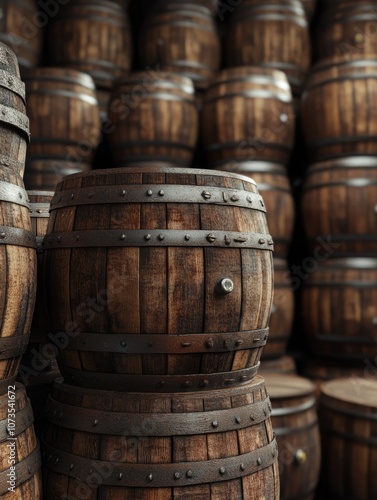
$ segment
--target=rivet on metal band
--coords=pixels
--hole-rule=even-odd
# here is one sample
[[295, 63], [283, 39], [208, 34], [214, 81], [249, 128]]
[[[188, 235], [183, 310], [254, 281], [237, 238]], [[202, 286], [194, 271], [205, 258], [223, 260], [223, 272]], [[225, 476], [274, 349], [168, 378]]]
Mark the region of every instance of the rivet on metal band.
[[140, 413], [112, 412], [69, 405], [53, 400], [50, 395], [45, 408], [45, 416], [50, 422], [62, 427], [78, 431], [100, 434], [155, 437], [207, 434], [249, 428], [252, 415], [253, 425], [259, 424], [269, 418], [271, 414], [269, 398], [240, 407], [201, 413], [199, 418], [197, 413]]
[[245, 454], [225, 458], [195, 462], [184, 462], [164, 464], [142, 464], [111, 462], [89, 459], [59, 450], [43, 442], [42, 449], [47, 458], [43, 461], [45, 467], [60, 474], [86, 482], [92, 469], [112, 471], [104, 476], [101, 484], [111, 486], [144, 487], [158, 487], [163, 488], [201, 484], [207, 484], [235, 479], [250, 475], [273, 465], [277, 459], [277, 444], [275, 438], [269, 444]]
[[29, 120], [25, 113], [20, 112], [13, 108], [0, 104], [0, 122], [11, 126], [21, 131], [25, 135], [27, 142], [30, 142], [29, 124]]
[[35, 236], [32, 232], [22, 229], [12, 227], [4, 226], [0, 226], [0, 245], [11, 245], [24, 247], [36, 249], [36, 240]]
[[95, 389], [131, 392], [181, 392], [204, 391], [224, 388], [246, 383], [252, 379], [257, 373], [259, 368], [260, 361], [254, 366], [239, 370], [229, 372], [202, 374], [172, 375], [150, 375], [113, 373], [87, 372], [77, 369], [60, 366], [61, 373], [67, 383], [81, 387], [95, 387]]
[[[41, 464], [41, 460], [39, 446], [37, 445], [35, 449], [23, 460], [15, 464], [15, 469], [14, 473], [16, 477], [15, 484], [16, 488], [28, 480], [40, 470]], [[4, 471], [0, 472], [0, 497], [8, 493], [9, 483], [9, 469], [5, 469]]]
[[25, 103], [25, 84], [18, 78], [14, 75], [10, 74], [7, 70], [0, 70], [0, 86], [9, 90], [13, 92], [19, 96]]
[[[14, 424], [14, 431], [12, 431], [12, 437], [16, 438], [18, 436], [23, 433], [26, 429], [32, 425], [34, 421], [34, 417], [32, 408], [29, 403], [21, 410], [15, 412]], [[8, 419], [0, 420], [0, 441], [3, 442], [9, 439], [10, 434], [8, 430]]]
[[25, 189], [14, 184], [2, 181], [0, 181], [0, 202], [7, 202], [17, 204], [21, 206], [29, 207], [28, 199], [28, 195]]
[[270, 235], [255, 233], [249, 233], [197, 230], [170, 230], [166, 229], [156, 230], [110, 230], [97, 230], [77, 231], [61, 233], [51, 233], [46, 235], [43, 244], [45, 250], [58, 248], [62, 248], [133, 247], [218, 247], [239, 248], [252, 248], [262, 250], [273, 250], [273, 242]]
[[260, 205], [261, 195], [258, 193], [237, 189], [203, 186], [160, 184], [145, 185], [107, 186], [74, 189], [57, 193], [51, 202], [51, 209], [65, 208], [71, 206], [90, 205], [94, 204], [143, 203], [151, 202], [156, 203], [178, 203], [209, 204], [235, 206], [254, 209], [265, 212], [266, 209]]
[[92, 352], [108, 352], [128, 354], [162, 354], [211, 353], [228, 352], [253, 348], [257, 348], [262, 347], [266, 344], [269, 332], [269, 328], [244, 331], [238, 332], [182, 334], [177, 335], [165, 334], [112, 334], [90, 333], [80, 332], [77, 336], [71, 337], [69, 344], [66, 348], [73, 350]]
[[34, 202], [29, 204], [30, 217], [33, 218], [49, 218], [49, 212], [50, 204], [48, 203], [34, 203]]

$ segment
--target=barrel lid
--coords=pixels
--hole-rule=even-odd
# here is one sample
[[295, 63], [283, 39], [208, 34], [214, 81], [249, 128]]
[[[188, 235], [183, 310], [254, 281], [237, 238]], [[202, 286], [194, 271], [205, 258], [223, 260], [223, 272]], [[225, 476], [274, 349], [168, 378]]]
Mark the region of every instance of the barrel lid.
[[343, 378], [332, 380], [323, 384], [321, 387], [321, 393], [324, 395], [343, 402], [355, 404], [360, 406], [364, 406], [377, 409], [377, 380], [373, 379], [368, 379], [356, 377], [351, 377], [347, 378]]
[[196, 176], [203, 176], [222, 177], [238, 179], [258, 186], [251, 178], [230, 172], [224, 172], [216, 170], [191, 168], [187, 168], [175, 167], [168, 164], [160, 163], [155, 163], [154, 165], [138, 166], [132, 167], [130, 166], [121, 168], [103, 169], [82, 172], [66, 176], [58, 185], [58, 186], [67, 179], [72, 179], [92, 177], [98, 177], [117, 174], [121, 175], [134, 173], [137, 174], [149, 174], [153, 173], [172, 174], [180, 174]]
[[264, 373], [267, 391], [272, 400], [276, 399], [300, 397], [313, 394], [315, 390], [315, 385], [309, 380], [305, 378], [294, 375], [281, 374], [275, 373]]

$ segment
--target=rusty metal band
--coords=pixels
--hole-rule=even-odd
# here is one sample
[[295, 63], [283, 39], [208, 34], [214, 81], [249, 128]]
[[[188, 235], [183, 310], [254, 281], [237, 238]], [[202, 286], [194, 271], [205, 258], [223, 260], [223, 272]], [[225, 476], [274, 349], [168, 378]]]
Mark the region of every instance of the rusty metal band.
[[36, 240], [35, 235], [31, 232], [23, 229], [5, 226], [0, 226], [0, 245], [11, 245], [24, 247], [31, 248], [36, 248]]
[[12, 203], [23, 206], [29, 208], [28, 195], [25, 189], [14, 184], [2, 181], [0, 181], [0, 202], [7, 202]]
[[274, 407], [272, 411], [272, 416], [275, 417], [285, 416], [292, 415], [306, 411], [316, 406], [316, 400], [314, 396], [313, 398], [311, 398], [303, 404], [290, 407], [280, 408], [276, 408]]
[[314, 418], [314, 420], [310, 424], [290, 427], [289, 426], [285, 427], [276, 427], [274, 424], [274, 429], [273, 427], [274, 432], [277, 437], [294, 435], [302, 433], [306, 433], [314, 428], [318, 427], [318, 421], [315, 413]]
[[[205, 150], [210, 152], [214, 151], [229, 150], [236, 149], [239, 151], [246, 151], [251, 148], [255, 148], [261, 145], [261, 140], [259, 143], [256, 139], [256, 143], [246, 143], [244, 148], [240, 149], [240, 142], [216, 143], [211, 144], [205, 147]], [[287, 145], [282, 143], [278, 143], [268, 142], [268, 148], [278, 150], [284, 150], [288, 151], [291, 149]], [[221, 163], [228, 162], [231, 160], [222, 158]], [[237, 162], [237, 159], [234, 160]]]
[[13, 92], [19, 96], [25, 103], [25, 85], [20, 79], [9, 73], [9, 71], [1, 70], [0, 68], [0, 87], [7, 89]]
[[170, 335], [164, 334], [104, 334], [84, 333], [80, 332], [77, 336], [70, 339], [68, 348], [74, 350], [96, 352], [108, 352], [126, 354], [154, 354], [158, 353], [171, 354], [228, 352], [246, 349], [263, 347], [266, 343], [268, 336], [269, 328], [259, 330], [238, 332]]
[[260, 364], [258, 361], [257, 365], [244, 369], [233, 371], [220, 373], [184, 375], [155, 375], [110, 373], [88, 372], [72, 368], [67, 368], [60, 366], [62, 375], [67, 383], [81, 387], [94, 387], [98, 389], [131, 392], [170, 392], [197, 391], [218, 389], [235, 386], [249, 381], [257, 374]]
[[83, 87], [90, 90], [95, 91], [95, 86], [93, 83], [93, 81], [89, 75], [82, 74], [77, 77], [72, 77], [60, 75], [44, 74], [39, 74], [37, 78], [33, 77], [25, 76], [24, 81], [28, 83], [32, 83], [36, 82], [39, 84], [46, 81], [49, 82], [68, 83]]
[[275, 437], [269, 444], [265, 446], [248, 453], [230, 457], [204, 461], [155, 464], [134, 464], [93, 460], [59, 450], [43, 442], [42, 447], [42, 455], [44, 459], [44, 465], [49, 469], [60, 474], [84, 481], [88, 480], [94, 470], [100, 471], [105, 470], [109, 472], [101, 477], [101, 484], [111, 486], [160, 488], [177, 487], [186, 487], [199, 484], [207, 484], [241, 478], [252, 474], [271, 466], [276, 462], [278, 454]]
[[29, 120], [26, 114], [20, 112], [13, 108], [0, 104], [0, 123], [4, 123], [13, 127], [20, 131], [26, 136], [27, 142], [30, 142], [29, 124]]
[[[83, 188], [57, 193], [51, 201], [51, 210], [73, 206], [84, 205], [122, 203], [165, 203], [206, 204], [225, 205], [252, 208], [265, 212], [266, 210], [262, 197], [257, 193], [228, 188], [219, 188], [203, 186], [196, 186], [164, 185], [146, 185], [109, 186], [105, 186], [101, 188]], [[1, 195], [1, 182], [0, 184], [0, 197]]]
[[32, 218], [38, 218], [36, 219], [43, 218], [49, 218], [49, 214], [50, 204], [48, 203], [37, 203], [31, 202], [29, 206], [30, 216]]
[[[368, 400], [365, 401], [365, 411], [355, 410], [348, 408], [341, 408], [336, 402], [332, 403], [328, 401], [321, 401], [321, 408], [327, 409], [332, 413], [358, 418], [363, 419], [377, 421], [377, 409], [373, 408], [374, 413], [366, 413], [369, 411]], [[353, 381], [350, 380], [350, 387]], [[360, 405], [359, 408], [363, 408]]]
[[[330, 181], [326, 183], [320, 183], [307, 185], [303, 187], [303, 191], [309, 191], [315, 189], [329, 188], [341, 186], [352, 187], [362, 187], [377, 186], [377, 180], [374, 180], [366, 178], [355, 178], [351, 179], [340, 181], [342, 180], [336, 181]], [[260, 186], [258, 184], [258, 189]]]
[[[292, 97], [291, 93], [285, 93], [282, 91], [275, 91], [269, 90], [257, 89], [255, 90], [246, 90], [235, 92], [230, 92], [223, 94], [211, 97], [204, 100], [204, 104], [209, 104], [209, 103], [218, 101], [222, 99], [235, 98], [243, 97], [247, 98], [270, 99], [276, 99], [288, 103], [292, 102]], [[238, 148], [240, 143], [238, 141]]]
[[9, 359], [20, 356], [25, 352], [30, 340], [30, 333], [26, 334], [0, 338], [0, 360]]
[[89, 95], [82, 93], [65, 90], [57, 89], [37, 89], [33, 90], [28, 90], [27, 94], [29, 96], [33, 94], [45, 96], [49, 95], [62, 97], [66, 97], [70, 99], [78, 99], [93, 105], [98, 105], [98, 101], [96, 97], [92, 95]]
[[[16, 488], [33, 477], [34, 475], [38, 473], [41, 467], [41, 458], [40, 454], [39, 445], [37, 445], [35, 449], [23, 460], [17, 463], [14, 467], [15, 467], [14, 474], [16, 478], [15, 483], [15, 488]], [[0, 496], [6, 495], [10, 491], [8, 490], [9, 486], [9, 469], [6, 469], [0, 473]]]
[[[45, 237], [43, 244], [44, 249], [79, 248], [95, 248], [102, 247], [106, 248], [119, 247], [210, 247], [243, 248], [265, 250], [273, 251], [273, 242], [270, 235], [254, 233], [246, 233], [196, 230], [198, 231], [166, 230], [160, 230], [96, 230], [79, 231], [60, 233], [51, 233]], [[0, 239], [1, 237], [1, 225], [0, 227]]]
[[3, 166], [15, 169], [17, 171], [15, 172], [20, 172], [24, 170], [25, 166], [25, 162], [21, 162], [14, 160], [7, 156], [1, 155], [0, 153], [0, 165]]
[[[32, 425], [34, 421], [34, 417], [32, 408], [29, 402], [23, 409], [19, 411], [15, 411], [15, 417], [12, 422], [14, 425], [14, 431], [12, 430], [11, 437], [16, 437], [23, 433], [27, 429]], [[0, 443], [10, 439], [10, 432], [8, 426], [11, 421], [7, 418], [0, 421]], [[13, 413], [12, 411], [8, 413]]]
[[311, 334], [310, 339], [327, 343], [345, 344], [348, 345], [360, 344], [364, 345], [364, 344], [377, 346], [377, 335], [369, 337], [355, 337], [321, 334], [317, 334], [312, 336]]
[[351, 441], [369, 446], [377, 446], [377, 437], [372, 436], [370, 437], [366, 437], [348, 432], [343, 432], [339, 430], [326, 426], [321, 425], [320, 430], [321, 428], [321, 434], [329, 433], [328, 434], [342, 438], [348, 441]]
[[69, 405], [55, 401], [50, 396], [46, 402], [45, 415], [49, 422], [71, 430], [99, 434], [136, 437], [149, 437], [190, 436], [213, 433], [225, 432], [247, 428], [261, 423], [271, 417], [271, 404], [269, 398], [261, 401], [236, 408], [205, 412], [181, 413], [133, 413], [106, 411]]
[[0, 395], [2, 395], [8, 392], [9, 388], [9, 386], [14, 384], [17, 374], [12, 375], [12, 376], [5, 379], [0, 380]]

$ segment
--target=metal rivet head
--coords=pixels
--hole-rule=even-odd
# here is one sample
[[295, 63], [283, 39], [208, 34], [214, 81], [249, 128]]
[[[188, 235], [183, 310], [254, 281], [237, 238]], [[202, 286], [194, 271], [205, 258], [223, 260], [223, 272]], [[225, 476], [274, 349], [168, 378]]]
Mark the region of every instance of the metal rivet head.
[[242, 463], [241, 462], [240, 467], [241, 471], [244, 471], [246, 468], [246, 466]]
[[29, 474], [32, 474], [33, 470], [32, 467], [28, 466], [27, 470]]
[[230, 245], [231, 243], [231, 238], [227, 235], [224, 236], [224, 241], [226, 245]]
[[58, 242], [61, 242], [62, 237], [61, 239], [60, 235], [57, 239]]
[[225, 467], [221, 467], [219, 470], [219, 472], [222, 476], [223, 475], [227, 472], [226, 471]]
[[153, 191], [152, 190], [148, 190], [147, 192], [147, 196], [149, 196], [149, 197], [153, 195]]
[[69, 198], [74, 199], [74, 194], [71, 194], [71, 197]]
[[121, 190], [120, 192], [120, 196], [125, 196], [126, 194], [126, 190]]
[[307, 460], [307, 455], [305, 451], [301, 449], [297, 450], [294, 456], [295, 459], [298, 464], [304, 464]]
[[285, 113], [281, 113], [280, 116], [280, 121], [283, 123], [287, 123], [289, 120], [289, 118], [287, 114]]
[[244, 376], [241, 376], [240, 381], [243, 382], [241, 381], [245, 381], [249, 380], [249, 377], [246, 375], [242, 375]]
[[164, 190], [161, 189], [158, 194], [159, 194], [159, 196], [163, 197], [165, 193]]
[[162, 241], [166, 238], [165, 237], [163, 234], [160, 234], [158, 237], [159, 240]]
[[5, 239], [6, 237], [6, 233], [5, 232], [1, 232], [0, 235], [0, 239]]
[[266, 409], [264, 407], [263, 412], [265, 416], [267, 416], [267, 412], [268, 413]]
[[238, 195], [234, 195], [231, 197], [231, 201], [235, 202], [239, 201], [239, 197]]
[[190, 381], [185, 381], [182, 385], [182, 387], [187, 388], [192, 386], [192, 382]]
[[259, 336], [258, 338], [257, 336], [253, 338], [253, 342], [256, 343], [260, 341], [261, 340]]
[[272, 411], [272, 406], [270, 402], [269, 401], [268, 406], [269, 411]]
[[122, 347], [127, 347], [127, 342], [126, 341], [122, 341], [121, 344]]
[[124, 234], [123, 233], [120, 237], [120, 241], [121, 239], [122, 241], [126, 239], [126, 235]]
[[8, 80], [7, 79], [9, 85], [12, 86], [14, 82], [13, 83], [13, 79], [9, 77]]
[[210, 233], [211, 234], [207, 235], [207, 238], [206, 238], [208, 242], [212, 243], [216, 241], [217, 238], [216, 237], [214, 234]]
[[119, 473], [118, 478], [118, 480], [121, 480], [123, 477], [123, 473]]
[[73, 470], [74, 466], [71, 462], [69, 469], [71, 472]]
[[259, 457], [257, 460], [257, 465], [259, 465], [259, 467], [262, 463], [262, 459]]
[[229, 339], [225, 339], [227, 340], [224, 340], [223, 344], [224, 348], [229, 348], [231, 344], [231, 340]]
[[165, 383], [164, 381], [161, 381], [157, 383], [156, 386], [157, 388], [161, 388], [164, 387]]
[[193, 472], [191, 471], [187, 471], [186, 476], [188, 478], [193, 478]]
[[265, 206], [263, 200], [260, 200], [260, 204], [263, 208]]
[[241, 340], [236, 340], [235, 342], [235, 346], [238, 347], [242, 345], [243, 343], [243, 341]]
[[255, 421], [255, 419], [253, 415], [250, 415], [250, 419], [251, 421]]
[[59, 461], [59, 458], [56, 458], [54, 464], [55, 465], [57, 465]]
[[241, 423], [241, 418], [240, 417], [236, 417], [235, 420], [236, 423], [239, 424]]
[[95, 419], [92, 424], [93, 426], [94, 427], [98, 425], [98, 421], [99, 420]]
[[191, 239], [190, 235], [185, 235], [185, 238], [183, 238], [187, 241], [189, 241]]
[[205, 379], [200, 382], [200, 387], [207, 387], [209, 385], [209, 381]]
[[264, 244], [266, 243], [266, 240], [262, 238], [260, 239], [259, 240], [259, 244], [263, 245]]
[[212, 194], [208, 191], [206, 190], [202, 192], [202, 197], [207, 200], [211, 198], [212, 196]]
[[90, 193], [88, 196], [88, 198], [92, 198], [93, 197], [93, 193]]
[[147, 241], [151, 240], [151, 236], [152, 235], [148, 234], [146, 235], [145, 235], [144, 239]]
[[212, 423], [212, 427], [214, 428], [217, 428], [219, 425], [218, 421], [214, 420]]
[[153, 474], [149, 474], [147, 478], [149, 482], [152, 482], [153, 480]]
[[212, 348], [214, 347], [214, 343], [213, 339], [210, 339], [206, 341], [205, 344], [206, 348]]
[[186, 348], [191, 346], [191, 343], [189, 342], [182, 342], [181, 345], [181, 347]]
[[177, 480], [181, 478], [181, 474], [179, 472], [175, 472], [174, 475], [174, 479]]
[[233, 281], [229, 278], [221, 278], [216, 285], [216, 290], [219, 294], [224, 295], [231, 293], [234, 289], [234, 285]]
[[274, 245], [274, 241], [273, 240], [269, 240], [268, 243], [269, 247], [270, 246]]
[[253, 199], [250, 195], [248, 197], [247, 195], [247, 200], [251, 205], [253, 201]]

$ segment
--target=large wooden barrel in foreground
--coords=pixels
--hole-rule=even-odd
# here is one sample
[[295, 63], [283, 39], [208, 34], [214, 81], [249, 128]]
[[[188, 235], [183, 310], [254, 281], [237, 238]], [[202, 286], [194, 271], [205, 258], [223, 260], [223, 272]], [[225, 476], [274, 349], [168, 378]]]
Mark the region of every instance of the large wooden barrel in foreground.
[[192, 2], [175, 2], [161, 2], [153, 7], [145, 18], [139, 38], [139, 61], [141, 66], [179, 74], [191, 78], [197, 88], [206, 88], [219, 69], [221, 60], [221, 45], [215, 22], [209, 9], [202, 5]]
[[318, 246], [318, 238], [325, 239], [331, 234], [331, 241], [338, 244], [332, 256], [355, 256], [360, 255], [373, 257], [377, 254], [377, 222], [376, 217], [377, 203], [377, 157], [371, 156], [358, 156], [336, 159], [311, 165], [306, 173], [306, 178], [303, 186], [302, 207], [303, 218], [306, 235], [313, 250]]
[[108, 141], [116, 167], [122, 167], [138, 163], [162, 161], [167, 162], [180, 166], [189, 166], [193, 158], [198, 136], [198, 117], [193, 84], [190, 79], [182, 76], [163, 72], [147, 71], [135, 73], [121, 80], [114, 86], [111, 97], [109, 111], [110, 129], [108, 137]]
[[286, 76], [280, 71], [267, 68], [250, 66], [223, 70], [212, 83], [205, 94], [202, 115], [202, 141], [209, 164], [216, 168], [230, 162], [237, 166], [237, 162], [244, 162], [248, 166], [249, 162], [258, 161], [274, 162], [284, 164], [288, 162], [293, 145], [295, 127], [292, 94]]
[[92, 160], [100, 139], [100, 119], [98, 103], [92, 78], [87, 74], [70, 69], [49, 67], [36, 69], [26, 80], [27, 96], [27, 109], [30, 120], [30, 125], [32, 140], [28, 150], [25, 180], [27, 189], [54, 190], [56, 185], [64, 175], [90, 169]]
[[326, 59], [314, 66], [307, 81], [301, 104], [302, 128], [305, 140], [312, 163], [342, 157], [365, 155], [377, 156], [377, 88], [375, 84], [377, 73], [377, 61], [374, 57], [359, 59], [353, 55], [345, 59], [340, 57]]
[[377, 498], [377, 481], [376, 468], [377, 446], [376, 436], [377, 416], [377, 381], [358, 378], [342, 378], [323, 384], [320, 405], [320, 418], [323, 452], [323, 464], [328, 493], [334, 498], [341, 500], [367, 500]]
[[280, 70], [285, 72], [295, 97], [299, 97], [303, 86], [310, 63], [310, 42], [308, 24], [302, 3], [295, 0], [269, 0], [262, 3], [257, 0], [244, 0], [235, 8], [230, 21], [227, 35], [225, 55], [227, 67], [240, 66], [259, 65]]
[[374, 359], [377, 355], [377, 259], [359, 258], [330, 259], [318, 265], [317, 270], [309, 275], [304, 285], [302, 293], [302, 313], [303, 323], [314, 355], [318, 356], [353, 360]]
[[0, 166], [4, 165], [13, 169], [22, 176], [24, 171], [27, 146], [30, 138], [29, 129], [29, 121], [25, 111], [25, 85], [20, 79], [20, 75], [17, 58], [13, 51], [4, 44], [0, 42], [0, 138]]
[[48, 40], [50, 62], [55, 65], [74, 69], [90, 74], [98, 88], [111, 88], [114, 81], [130, 71], [131, 66], [132, 50], [132, 42], [128, 17], [125, 9], [115, 2], [103, 0], [77, 0], [73, 2], [65, 2], [66, 5], [61, 6], [58, 15], [54, 17], [49, 25]]
[[29, 334], [35, 300], [36, 284], [36, 249], [35, 237], [31, 230], [28, 199], [21, 177], [11, 169], [2, 166], [0, 170], [0, 394], [6, 393], [9, 384], [13, 383], [17, 373], [21, 355], [25, 350], [29, 340]]
[[273, 290], [272, 241], [267, 228], [264, 203], [251, 179], [234, 174], [208, 170], [183, 169], [156, 166], [105, 170], [70, 176], [58, 185], [51, 207], [48, 231], [44, 241], [44, 263], [46, 304], [51, 316], [51, 326], [60, 344], [60, 368], [65, 380], [76, 385], [115, 390], [155, 391], [212, 389], [245, 382], [255, 375], [262, 349], [267, 339], [267, 330]]
[[41, 463], [39, 444], [36, 438], [33, 425], [33, 413], [23, 385], [17, 382], [15, 385], [10, 385], [8, 393], [0, 397], [0, 496], [7, 500], [42, 500], [43, 496], [42, 492]]
[[57, 500], [71, 494], [74, 498], [93, 492], [94, 477], [100, 478], [96, 483], [96, 495], [103, 498], [144, 498], [165, 499], [169, 498], [214, 500], [237, 499], [278, 499], [279, 479], [277, 464], [277, 449], [270, 420], [271, 407], [263, 379], [258, 376], [253, 382], [242, 387], [211, 392], [186, 394], [179, 393], [165, 394], [109, 392], [83, 389], [63, 384], [61, 380], [56, 382], [46, 409], [46, 414], [49, 424], [46, 429], [43, 447], [45, 492], [49, 500]]
[[272, 425], [277, 438], [279, 450], [280, 496], [281, 500], [294, 500], [299, 499], [314, 500], [320, 472], [321, 454], [320, 438], [317, 414], [315, 406], [316, 402], [314, 392], [316, 387], [310, 381], [302, 377], [278, 374], [266, 374], [266, 387], [272, 403]]

